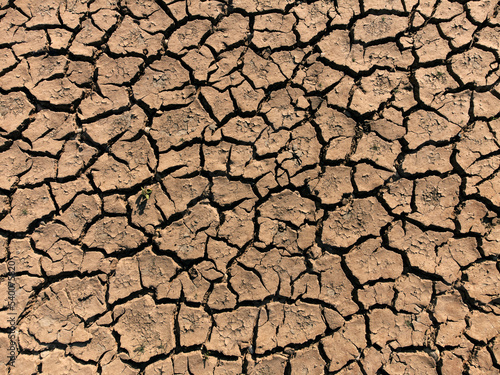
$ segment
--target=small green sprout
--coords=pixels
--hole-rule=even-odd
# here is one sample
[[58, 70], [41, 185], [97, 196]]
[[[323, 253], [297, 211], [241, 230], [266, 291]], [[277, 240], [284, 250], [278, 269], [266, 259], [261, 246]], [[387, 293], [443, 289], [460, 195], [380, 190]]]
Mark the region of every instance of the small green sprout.
[[143, 345], [145, 344], [141, 344], [141, 345], [135, 348], [134, 351], [134, 352], [143, 353], [144, 353], [145, 346]]
[[28, 214], [28, 210], [26, 209], [22, 209], [21, 213], [22, 213], [23, 216], [27, 216]]
[[147, 189], [141, 187], [141, 196], [143, 196], [146, 200], [150, 200], [149, 199], [152, 192], [152, 190], [151, 188], [147, 188]]
[[207, 361], [209, 359], [210, 355], [210, 353], [206, 348], [202, 348], [202, 351], [203, 361]]

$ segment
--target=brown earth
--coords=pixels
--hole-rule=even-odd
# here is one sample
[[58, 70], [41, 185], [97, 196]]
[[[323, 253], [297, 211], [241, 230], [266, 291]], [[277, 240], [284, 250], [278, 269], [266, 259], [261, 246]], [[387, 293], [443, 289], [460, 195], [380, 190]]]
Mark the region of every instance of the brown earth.
[[[206, 375], [256, 374], [441, 374], [500, 374], [500, 7], [494, 0], [346, 0], [202, 0], [0, 0], [0, 351], [0, 374]], [[15, 362], [8, 362], [11, 342], [15, 345]]]

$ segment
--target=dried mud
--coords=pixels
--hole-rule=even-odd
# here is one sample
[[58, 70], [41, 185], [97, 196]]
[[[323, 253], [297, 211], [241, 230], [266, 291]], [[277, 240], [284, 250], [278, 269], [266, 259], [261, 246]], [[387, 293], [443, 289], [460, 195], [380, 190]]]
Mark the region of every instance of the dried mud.
[[[500, 108], [499, 71], [500, 9], [496, 1], [406, 0], [295, 1], [291, 0], [88, 0], [0, 0], [0, 374], [215, 374], [500, 374]], [[16, 343], [15, 362], [9, 362], [10, 343]]]

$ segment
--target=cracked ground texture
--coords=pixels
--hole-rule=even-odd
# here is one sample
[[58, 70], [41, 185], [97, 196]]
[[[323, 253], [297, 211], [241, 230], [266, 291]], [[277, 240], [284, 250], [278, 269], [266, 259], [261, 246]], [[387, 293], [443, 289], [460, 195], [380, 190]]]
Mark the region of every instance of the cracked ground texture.
[[[500, 70], [500, 8], [496, 1], [406, 0], [186, 0], [0, 0], [0, 375], [69, 374], [137, 375], [184, 374], [390, 374], [500, 374]], [[11, 331], [10, 314], [15, 314], [16, 366], [7, 366]], [[13, 281], [15, 289], [14, 306], [5, 298]]]

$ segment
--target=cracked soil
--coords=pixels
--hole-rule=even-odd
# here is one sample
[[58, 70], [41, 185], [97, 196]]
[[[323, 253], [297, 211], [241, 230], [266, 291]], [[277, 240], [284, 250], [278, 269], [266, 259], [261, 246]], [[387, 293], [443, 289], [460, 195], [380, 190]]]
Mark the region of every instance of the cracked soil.
[[0, 0], [0, 375], [78, 375], [242, 374], [281, 375], [360, 374], [413, 375], [500, 374], [500, 5], [491, 0]]

